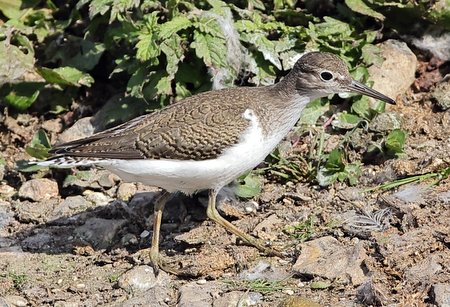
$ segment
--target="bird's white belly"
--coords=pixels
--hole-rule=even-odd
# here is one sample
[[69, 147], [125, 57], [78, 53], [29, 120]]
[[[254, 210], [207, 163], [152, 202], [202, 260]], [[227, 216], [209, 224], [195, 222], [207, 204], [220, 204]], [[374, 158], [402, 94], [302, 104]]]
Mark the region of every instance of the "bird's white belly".
[[257, 166], [274, 148], [283, 136], [276, 139], [270, 138], [265, 138], [258, 123], [254, 122], [247, 130], [238, 144], [228, 149], [221, 155], [215, 159], [197, 161], [191, 160], [150, 160], [146, 159], [138, 160], [109, 160], [98, 164], [113, 172], [126, 181], [138, 182], [163, 188], [170, 192], [179, 191], [190, 194], [203, 189], [221, 188], [243, 173]]

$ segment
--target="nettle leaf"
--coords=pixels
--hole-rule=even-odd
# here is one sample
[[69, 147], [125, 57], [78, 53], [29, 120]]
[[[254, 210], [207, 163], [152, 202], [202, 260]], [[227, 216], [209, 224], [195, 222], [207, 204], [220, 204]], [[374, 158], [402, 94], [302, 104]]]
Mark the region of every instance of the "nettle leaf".
[[385, 142], [385, 146], [387, 150], [396, 154], [402, 153], [405, 144], [406, 138], [406, 133], [404, 130], [400, 129], [396, 129], [396, 130], [391, 131], [386, 138]]
[[167, 74], [163, 69], [158, 71], [152, 71], [146, 78], [150, 81], [144, 87], [142, 91], [144, 98], [148, 101], [156, 99], [160, 95], [171, 94], [172, 90], [171, 83]]
[[227, 67], [226, 57], [224, 56], [227, 52], [226, 43], [224, 39], [217, 37], [215, 37], [210, 34], [201, 32], [197, 30], [194, 33], [194, 40], [190, 46], [195, 49], [196, 55], [200, 58], [202, 58], [206, 65], [211, 67]]
[[276, 47], [275, 43], [267, 38], [265, 33], [261, 32], [255, 32], [251, 33], [241, 33], [241, 39], [255, 46], [257, 50], [263, 54], [264, 59], [269, 61], [279, 69], [281, 70], [282, 66], [280, 61], [278, 52], [276, 51]]
[[158, 12], [156, 11], [150, 14], [146, 15], [144, 27], [138, 37], [138, 42], [136, 45], [137, 51], [136, 58], [141, 61], [149, 61], [153, 65], [159, 64], [158, 57], [160, 54], [161, 50], [158, 42], [159, 36], [158, 34], [160, 26], [158, 23]]
[[107, 13], [110, 9], [113, 2], [113, 0], [92, 0], [89, 5], [89, 16], [91, 20], [98, 14], [103, 15]]
[[161, 50], [166, 56], [167, 63], [166, 70], [171, 80], [175, 77], [175, 75], [178, 70], [178, 64], [183, 61], [184, 57], [184, 50], [182, 44], [182, 40], [180, 36], [175, 34], [169, 38], [162, 42], [160, 46]]
[[332, 122], [333, 127], [339, 128], [342, 129], [352, 129], [358, 125], [360, 123], [361, 119], [359, 116], [345, 112], [340, 112]]
[[141, 1], [139, 0], [114, 0], [111, 9], [111, 14], [109, 22], [110, 23], [117, 19], [120, 19], [120, 14], [128, 11], [133, 9], [134, 8], [138, 7]]
[[324, 103], [323, 104], [321, 99], [316, 99], [307, 105], [303, 111], [299, 121], [300, 124], [314, 125], [317, 121], [323, 114], [329, 110], [329, 102]]
[[148, 70], [146, 67], [142, 66], [143, 67], [140, 67], [133, 73], [128, 81], [127, 86], [127, 93], [129, 93], [132, 97], [141, 98], [143, 97], [142, 91], [146, 78], [147, 78]]
[[363, 0], [345, 0], [346, 5], [352, 10], [355, 12], [368, 16], [373, 17], [382, 21], [385, 19], [385, 16], [369, 7]]
[[261, 179], [250, 172], [246, 176], [242, 177], [237, 180], [237, 185], [235, 191], [235, 193], [238, 197], [243, 198], [248, 198], [246, 199], [252, 198], [261, 193], [262, 188], [261, 185]]
[[187, 17], [183, 15], [180, 15], [175, 17], [171, 20], [162, 24], [160, 27], [160, 31], [159, 36], [162, 39], [167, 39], [171, 37], [180, 30], [185, 29], [193, 25], [192, 21]]
[[159, 63], [158, 58], [160, 54], [161, 50], [159, 45], [157, 42], [158, 36], [154, 33], [144, 33], [138, 36], [138, 42], [136, 45], [137, 50], [136, 57], [139, 60], [143, 62], [151, 60], [152, 65], [156, 65]]
[[37, 72], [49, 83], [61, 85], [84, 86], [90, 87], [94, 83], [94, 79], [87, 73], [85, 73], [75, 68], [71, 67], [61, 67], [53, 69], [43, 67], [41, 68], [37, 68]]

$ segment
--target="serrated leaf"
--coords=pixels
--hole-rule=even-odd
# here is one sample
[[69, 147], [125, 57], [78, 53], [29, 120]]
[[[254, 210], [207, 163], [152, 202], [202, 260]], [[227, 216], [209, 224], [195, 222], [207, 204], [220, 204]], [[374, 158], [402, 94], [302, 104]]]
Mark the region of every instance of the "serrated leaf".
[[261, 181], [259, 177], [252, 174], [253, 173], [248, 173], [244, 178], [238, 179], [238, 183], [235, 190], [235, 194], [239, 197], [244, 198], [252, 198], [261, 193]]
[[162, 24], [160, 27], [160, 31], [159, 36], [162, 39], [167, 39], [171, 37], [176, 33], [181, 30], [189, 27], [192, 25], [192, 21], [187, 17], [183, 15], [180, 15], [175, 17], [171, 20]]
[[400, 129], [396, 129], [396, 130], [391, 131], [386, 138], [385, 143], [385, 147], [390, 151], [396, 154], [402, 153], [405, 144], [406, 138], [406, 132]]
[[203, 33], [196, 30], [194, 33], [194, 40], [191, 44], [191, 48], [194, 48], [197, 56], [203, 60], [207, 66], [216, 67], [227, 67], [226, 57], [224, 56], [227, 52], [225, 40], [211, 35], [207, 33]]
[[319, 117], [329, 110], [329, 102], [323, 104], [321, 100], [320, 99], [316, 99], [307, 105], [303, 111], [299, 121], [301, 124], [314, 125], [317, 121]]
[[241, 33], [241, 39], [249, 43], [254, 45], [258, 51], [262, 53], [264, 58], [270, 62], [276, 67], [281, 70], [282, 66], [280, 61], [278, 51], [277, 53], [275, 42], [271, 41], [272, 40], [267, 39], [266, 34], [262, 32], [254, 32], [252, 33]]
[[178, 70], [178, 64], [183, 61], [184, 57], [184, 52], [183, 48], [181, 44], [181, 39], [176, 33], [169, 38], [164, 41], [161, 45], [161, 50], [166, 56], [167, 63], [166, 70], [171, 80], [175, 77], [175, 75]]
[[37, 72], [48, 82], [53, 84], [78, 86], [85, 86], [90, 87], [94, 83], [94, 79], [87, 73], [85, 73], [75, 68], [71, 67], [61, 67], [53, 69], [42, 67], [37, 69]]
[[364, 1], [360, 0], [345, 0], [346, 5], [352, 10], [363, 15], [373, 17], [382, 21], [385, 19], [385, 16], [369, 7]]
[[150, 62], [156, 66], [159, 62], [157, 59], [160, 54], [161, 50], [159, 44], [157, 44], [157, 36], [153, 33], [144, 33], [138, 36], [138, 42], [136, 45], [137, 50], [136, 54], [136, 58], [141, 61], [146, 61], [153, 60]]

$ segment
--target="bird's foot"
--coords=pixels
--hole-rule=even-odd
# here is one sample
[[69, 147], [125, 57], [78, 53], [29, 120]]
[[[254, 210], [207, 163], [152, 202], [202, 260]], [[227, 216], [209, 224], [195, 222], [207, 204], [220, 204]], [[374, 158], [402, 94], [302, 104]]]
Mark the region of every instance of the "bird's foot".
[[148, 263], [153, 269], [155, 276], [157, 276], [162, 271], [171, 274], [176, 275], [180, 275], [181, 273], [180, 271], [168, 265], [163, 259], [161, 255], [158, 250], [155, 250], [151, 248], [146, 248], [148, 249], [143, 249], [139, 251], [134, 254], [134, 258], [138, 259], [143, 263]]

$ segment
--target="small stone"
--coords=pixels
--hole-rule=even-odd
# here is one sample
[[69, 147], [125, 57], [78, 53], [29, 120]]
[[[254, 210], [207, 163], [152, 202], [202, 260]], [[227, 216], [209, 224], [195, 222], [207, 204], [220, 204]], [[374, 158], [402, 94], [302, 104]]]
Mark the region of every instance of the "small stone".
[[84, 283], [79, 283], [74, 286], [79, 289], [83, 289], [87, 287], [86, 286]]
[[199, 279], [198, 281], [197, 279], [197, 284], [202, 285], [206, 284], [208, 282], [204, 279]]
[[432, 92], [432, 96], [435, 100], [438, 106], [444, 111], [450, 108], [450, 81], [446, 79], [446, 81], [439, 83]]
[[89, 207], [92, 205], [83, 197], [84, 196], [78, 195], [76, 196], [69, 196], [64, 199], [53, 211], [53, 216], [54, 218], [58, 218], [66, 216], [71, 216], [75, 214], [76, 213], [84, 211]]
[[101, 249], [110, 247], [114, 238], [121, 228], [126, 224], [126, 220], [122, 219], [115, 220], [111, 219], [93, 218], [88, 218], [84, 224], [76, 228], [74, 232], [77, 236], [83, 240], [88, 242], [96, 248]]
[[30, 199], [37, 202], [38, 201], [46, 200], [57, 197], [59, 195], [58, 184], [54, 181], [44, 178], [40, 178], [38, 179], [34, 179], [27, 181], [20, 187], [19, 192], [19, 197], [23, 199]]
[[446, 307], [450, 306], [450, 284], [448, 283], [441, 283], [433, 285], [430, 291], [430, 296], [437, 307]]
[[42, 128], [49, 132], [59, 133], [62, 129], [62, 125], [61, 118], [57, 118], [55, 119], [47, 120], [42, 123]]
[[136, 236], [134, 234], [128, 233], [124, 235], [121, 240], [121, 243], [123, 246], [134, 245], [138, 244], [138, 240]]
[[291, 296], [292, 295], [294, 294], [294, 291], [290, 289], [286, 289], [286, 290], [281, 291], [286, 294]]
[[[203, 285], [199, 285], [194, 282], [190, 282], [180, 287], [179, 294], [178, 307], [198, 307], [211, 306], [213, 302], [213, 297], [217, 297], [220, 289], [218, 283], [214, 282], [209, 282]], [[224, 306], [223, 304], [219, 306]]]
[[363, 262], [367, 257], [361, 243], [355, 246], [347, 247], [343, 245], [337, 240], [329, 235], [318, 239], [303, 243], [300, 246], [302, 252], [293, 267], [294, 272], [298, 274], [321, 277], [331, 280], [338, 278], [344, 283], [350, 283], [354, 285], [360, 285], [366, 278], [363, 269]]
[[1, 184], [0, 187], [0, 194], [1, 198], [8, 198], [12, 196], [17, 191], [14, 188], [6, 184]]
[[215, 307], [221, 307], [244, 306], [260, 306], [263, 298], [262, 294], [254, 292], [234, 291], [230, 291], [232, 292], [227, 292], [223, 294], [219, 297], [215, 299], [212, 306]]
[[113, 178], [110, 173], [105, 173], [101, 174], [98, 180], [99, 185], [105, 188], [111, 188], [115, 183], [113, 179]]
[[58, 279], [57, 283], [58, 285], [62, 284], [63, 280], [62, 279]]
[[170, 279], [169, 275], [163, 271], [160, 270], [157, 278], [155, 275], [152, 266], [143, 265], [141, 266], [137, 266], [126, 272], [119, 278], [118, 285], [121, 288], [127, 291], [131, 290], [134, 291], [146, 291], [159, 285], [164, 285], [168, 283]]
[[93, 126], [91, 121], [91, 117], [84, 117], [86, 118], [82, 118], [75, 122], [72, 126], [61, 133], [58, 138], [59, 142], [63, 143], [87, 137], [91, 135], [95, 132], [95, 128]]
[[28, 305], [28, 301], [24, 298], [20, 296], [14, 295], [8, 295], [4, 297], [5, 301], [11, 305], [8, 306], [12, 306], [23, 307]]
[[127, 201], [131, 199], [131, 197], [135, 195], [137, 191], [137, 188], [135, 184], [134, 183], [130, 183], [124, 182], [120, 184], [117, 191], [117, 198], [118, 198], [124, 201]]
[[87, 190], [83, 192], [83, 193], [88, 201], [92, 202], [94, 205], [99, 206], [103, 206], [108, 204], [111, 200], [111, 199], [104, 194], [100, 192], [96, 192], [89, 190]]
[[140, 235], [140, 236], [142, 239], [147, 237], [151, 234], [150, 233], [148, 230], [144, 230]]

